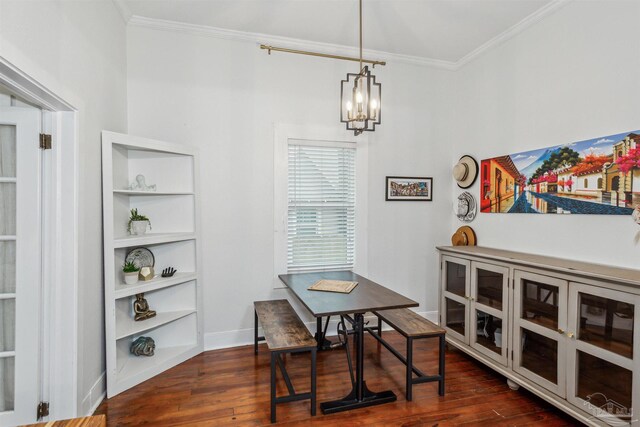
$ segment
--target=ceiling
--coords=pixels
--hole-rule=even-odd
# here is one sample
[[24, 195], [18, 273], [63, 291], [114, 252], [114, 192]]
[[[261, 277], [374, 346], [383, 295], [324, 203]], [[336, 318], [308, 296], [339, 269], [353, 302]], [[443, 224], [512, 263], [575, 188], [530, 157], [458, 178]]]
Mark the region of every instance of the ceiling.
[[[558, 0], [363, 0], [363, 41], [365, 49], [418, 57], [455, 63], [527, 18]], [[130, 15], [173, 21], [239, 31], [264, 34], [346, 46], [358, 46], [358, 2], [354, 0], [118, 0]]]

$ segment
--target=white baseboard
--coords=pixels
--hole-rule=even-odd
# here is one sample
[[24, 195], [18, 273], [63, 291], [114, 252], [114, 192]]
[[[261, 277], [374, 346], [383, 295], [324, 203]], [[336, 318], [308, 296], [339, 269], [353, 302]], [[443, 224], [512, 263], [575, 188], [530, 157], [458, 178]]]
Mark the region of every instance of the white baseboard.
[[[205, 333], [204, 338], [204, 350], [206, 351], [248, 345], [253, 345], [254, 341], [254, 328], [243, 329], [219, 332]], [[428, 312], [417, 312], [422, 316], [431, 321], [437, 324], [439, 323], [438, 311], [430, 311]], [[327, 329], [327, 335], [331, 336], [335, 335], [338, 316], [333, 316]], [[314, 334], [317, 326], [315, 322], [307, 322], [305, 326]], [[371, 326], [378, 323], [374, 315], [365, 317], [365, 321], [370, 321]], [[387, 324], [382, 330], [389, 330], [391, 329]], [[259, 327], [259, 335], [262, 335], [262, 331]]]
[[82, 401], [80, 413], [83, 414], [80, 416], [88, 416], [92, 415], [100, 404], [106, 397], [106, 372], [103, 372], [91, 388], [87, 394]]

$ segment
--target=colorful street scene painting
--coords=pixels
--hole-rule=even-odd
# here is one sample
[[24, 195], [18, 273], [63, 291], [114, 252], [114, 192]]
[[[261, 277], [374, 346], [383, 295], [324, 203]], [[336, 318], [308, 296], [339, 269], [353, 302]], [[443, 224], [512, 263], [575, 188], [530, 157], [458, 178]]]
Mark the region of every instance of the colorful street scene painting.
[[480, 190], [481, 212], [511, 213], [603, 214], [614, 215], [630, 215], [635, 207], [640, 205], [640, 130], [602, 137], [488, 159], [481, 162], [481, 186]]

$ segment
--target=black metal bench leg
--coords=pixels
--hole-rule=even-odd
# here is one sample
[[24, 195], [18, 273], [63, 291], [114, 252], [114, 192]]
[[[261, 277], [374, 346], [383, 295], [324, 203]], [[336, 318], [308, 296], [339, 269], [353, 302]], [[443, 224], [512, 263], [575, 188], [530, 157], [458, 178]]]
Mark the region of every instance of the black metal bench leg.
[[440, 396], [444, 396], [445, 392], [445, 335], [441, 334], [439, 337], [439, 374], [440, 378], [439, 383], [439, 388], [438, 392]]
[[257, 356], [258, 352], [258, 318], [257, 311], [254, 310], [254, 352]]
[[316, 349], [312, 349], [311, 352], [311, 416], [316, 416], [316, 405], [317, 407], [316, 400], [316, 356], [317, 352]]
[[277, 355], [275, 352], [271, 352], [271, 397], [270, 401], [271, 411], [270, 410], [271, 416], [271, 423], [276, 423], [276, 359]]
[[379, 316], [378, 319], [378, 327], [377, 325], [378, 330], [378, 334], [381, 338], [382, 336], [382, 321]]
[[409, 337], [407, 340], [407, 347], [406, 354], [407, 352], [406, 361], [406, 398], [407, 402], [412, 400], [412, 391], [413, 379], [412, 375], [413, 371], [412, 352], [413, 348], [413, 339]]

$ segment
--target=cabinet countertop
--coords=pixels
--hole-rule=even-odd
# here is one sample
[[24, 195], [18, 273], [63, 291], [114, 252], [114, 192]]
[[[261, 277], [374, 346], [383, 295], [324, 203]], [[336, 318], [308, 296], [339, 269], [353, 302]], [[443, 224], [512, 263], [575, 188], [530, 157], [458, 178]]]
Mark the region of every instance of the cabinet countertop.
[[438, 246], [437, 249], [441, 252], [451, 254], [464, 255], [500, 261], [514, 264], [545, 269], [611, 281], [617, 282], [637, 287], [640, 287], [640, 270], [626, 268], [561, 258], [492, 248], [479, 246]]

